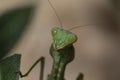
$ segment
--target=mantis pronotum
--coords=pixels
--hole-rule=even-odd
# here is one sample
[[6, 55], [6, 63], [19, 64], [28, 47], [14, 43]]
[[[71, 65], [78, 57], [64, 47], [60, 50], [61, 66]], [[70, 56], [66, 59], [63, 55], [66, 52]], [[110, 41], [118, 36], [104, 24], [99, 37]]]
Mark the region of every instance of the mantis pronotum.
[[[50, 75], [49, 73], [47, 80], [65, 80], [64, 75], [65, 69], [67, 64], [73, 60], [74, 58], [74, 53], [75, 55], [73, 43], [75, 43], [77, 40], [77, 36], [71, 32], [67, 30], [62, 29], [63, 27], [60, 19], [55, 9], [49, 0], [48, 1], [49, 3], [53, 9], [53, 10], [55, 13], [60, 23], [61, 27], [61, 28], [56, 27], [52, 28], [51, 32], [51, 34], [52, 32], [53, 42], [50, 48], [50, 55], [52, 56], [54, 64], [53, 62], [53, 65], [52, 70]], [[38, 59], [29, 70], [26, 74], [23, 75], [21, 72], [19, 72], [21, 77], [23, 77], [27, 76], [36, 65], [37, 63], [41, 62], [41, 67], [40, 80], [43, 80], [44, 68], [44, 64], [45, 60], [44, 57], [42, 57]], [[77, 78], [76, 80], [83, 80], [83, 74], [80, 73]]]

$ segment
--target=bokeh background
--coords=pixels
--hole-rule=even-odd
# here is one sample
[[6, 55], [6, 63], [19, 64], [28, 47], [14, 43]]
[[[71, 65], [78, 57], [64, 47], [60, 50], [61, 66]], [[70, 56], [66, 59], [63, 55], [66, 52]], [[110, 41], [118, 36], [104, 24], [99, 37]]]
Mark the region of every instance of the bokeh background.
[[[74, 33], [78, 36], [78, 41], [74, 44], [76, 52], [74, 61], [70, 63], [67, 67], [65, 75], [66, 80], [75, 80], [79, 72], [83, 72], [85, 76], [83, 80], [120, 80], [120, 68], [119, 70], [120, 65], [119, 42], [120, 44], [119, 35], [120, 35], [119, 31], [119, 9], [116, 9], [116, 5], [120, 4], [118, 0], [118, 4], [112, 4], [111, 0], [50, 0], [57, 12], [62, 22], [64, 30], [65, 29], [69, 29], [79, 25], [93, 24], [95, 25], [90, 25], [81, 27], [71, 30]], [[27, 71], [31, 66], [40, 56], [44, 56], [46, 60], [45, 65], [45, 71], [44, 80], [48, 79], [47, 78], [48, 73], [49, 74], [52, 67], [52, 59], [50, 55], [49, 54], [49, 49], [52, 42], [53, 42], [51, 34], [51, 28], [56, 26], [57, 27], [61, 27], [60, 23], [53, 10], [47, 0], [9, 0], [11, 1], [5, 0], [1, 0], [0, 3], [0, 14], [1, 14], [9, 9], [30, 5], [37, 5], [34, 16], [30, 24], [28, 25], [29, 27], [24, 33], [24, 34], [20, 39], [19, 43], [17, 43], [10, 53], [13, 54], [18, 53], [22, 54], [21, 66], [21, 70], [23, 73], [27, 72]], [[31, 73], [28, 77], [22, 78], [19, 80], [39, 80], [39, 64]]]

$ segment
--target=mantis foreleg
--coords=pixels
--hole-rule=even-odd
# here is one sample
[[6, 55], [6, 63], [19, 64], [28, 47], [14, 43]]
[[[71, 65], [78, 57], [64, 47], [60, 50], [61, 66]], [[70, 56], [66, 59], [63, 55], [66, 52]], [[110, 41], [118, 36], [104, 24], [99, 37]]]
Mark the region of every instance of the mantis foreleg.
[[40, 66], [41, 64], [40, 74], [40, 78], [38, 79], [43, 80], [44, 69], [45, 59], [44, 57], [40, 57], [31, 67], [25, 74], [22, 74], [19, 70], [20, 77], [25, 77], [29, 75], [29, 74], [36, 65], [40, 62], [41, 62]]

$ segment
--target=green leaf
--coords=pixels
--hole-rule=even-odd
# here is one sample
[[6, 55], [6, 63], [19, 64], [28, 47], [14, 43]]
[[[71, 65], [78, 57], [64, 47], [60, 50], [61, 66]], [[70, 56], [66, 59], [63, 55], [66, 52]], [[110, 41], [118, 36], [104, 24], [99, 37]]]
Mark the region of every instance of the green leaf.
[[12, 56], [0, 61], [0, 80], [19, 80], [19, 74], [16, 73], [19, 71], [20, 71], [20, 63], [21, 55], [17, 54], [16, 54]]
[[25, 29], [26, 27], [26, 25], [30, 20], [32, 12], [33, 14], [34, 6], [27, 6], [29, 7], [16, 8], [18, 9], [11, 10], [7, 12], [3, 15], [0, 17], [0, 59], [1, 59], [12, 49], [14, 45], [17, 41], [21, 34]]
[[54, 46], [57, 50], [62, 49], [65, 47], [70, 45], [77, 41], [77, 36], [71, 32], [66, 30], [55, 27], [55, 28], [52, 29], [52, 34], [54, 42]]

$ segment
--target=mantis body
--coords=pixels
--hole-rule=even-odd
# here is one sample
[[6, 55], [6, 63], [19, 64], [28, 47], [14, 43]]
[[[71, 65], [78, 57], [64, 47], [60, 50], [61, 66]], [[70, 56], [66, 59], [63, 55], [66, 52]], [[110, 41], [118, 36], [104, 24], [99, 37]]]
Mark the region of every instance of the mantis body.
[[54, 62], [52, 71], [48, 78], [48, 80], [65, 80], [64, 77], [64, 73], [66, 65], [74, 59], [74, 50], [73, 43], [77, 41], [77, 36], [74, 34], [68, 31], [58, 28], [53, 28], [52, 31], [53, 40], [54, 40], [53, 44], [52, 44], [50, 49], [50, 53], [53, 58], [53, 60]]
[[[75, 54], [73, 43], [77, 41], [77, 36], [71, 32], [68, 31], [60, 28], [54, 27], [54, 29], [53, 27], [51, 31], [53, 38], [53, 42], [50, 48], [50, 55], [52, 56], [54, 64], [53, 62], [53, 66], [52, 69], [51, 74], [48, 75], [48, 79], [46, 80], [65, 80], [64, 75], [65, 69], [67, 64], [73, 60], [74, 58], [74, 52]], [[29, 70], [26, 74], [22, 75], [20, 71], [20, 76], [23, 77], [27, 76], [35, 66], [38, 62], [41, 62], [41, 71], [40, 80], [43, 80], [43, 74], [44, 64], [45, 60], [44, 62], [44, 57], [41, 57], [41, 58], [37, 60], [34, 64]], [[78, 80], [83, 80], [83, 76], [84, 75], [80, 74], [77, 79]]]
[[[66, 67], [66, 65], [74, 59], [74, 55], [75, 53], [73, 43], [75, 43], [77, 40], [77, 36], [73, 33], [67, 30], [62, 29], [62, 23], [55, 9], [50, 1], [48, 0], [48, 1], [56, 15], [60, 23], [61, 27], [61, 28], [56, 27], [52, 28], [51, 32], [52, 34], [53, 39], [53, 43], [51, 44], [50, 51], [50, 55], [52, 56], [53, 60], [53, 64], [51, 72], [51, 74], [49, 74], [47, 80], [65, 80], [64, 75]], [[44, 65], [45, 59], [46, 58], [42, 57], [38, 59], [29, 70], [26, 74], [23, 75], [21, 72], [19, 72], [21, 77], [24, 77], [28, 75], [35, 66], [37, 63], [41, 62], [41, 67], [40, 80], [43, 80], [44, 69]], [[83, 80], [83, 74], [80, 73], [76, 79], [77, 80]]]

